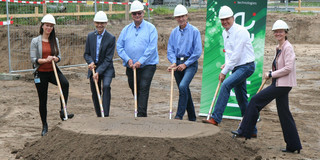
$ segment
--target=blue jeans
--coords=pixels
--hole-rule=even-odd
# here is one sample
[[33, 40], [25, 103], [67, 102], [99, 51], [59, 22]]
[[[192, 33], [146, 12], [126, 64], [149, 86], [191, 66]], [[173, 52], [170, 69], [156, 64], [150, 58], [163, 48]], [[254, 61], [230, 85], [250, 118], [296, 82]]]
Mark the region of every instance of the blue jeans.
[[[189, 84], [190, 84], [193, 78], [197, 71], [198, 67], [198, 62], [196, 61], [188, 67], [183, 71], [178, 71], [174, 72], [175, 79], [179, 89], [179, 99], [177, 112], [175, 118], [182, 119], [184, 115], [186, 110], [187, 110], [188, 115], [188, 119], [191, 121], [196, 121], [196, 116], [194, 106], [192, 99], [191, 93], [189, 88]], [[181, 64], [181, 61], [177, 60], [177, 65]]]
[[232, 71], [232, 73], [229, 77], [224, 80], [221, 86], [220, 93], [217, 100], [214, 110], [211, 116], [217, 123], [220, 123], [222, 120], [223, 113], [226, 107], [230, 94], [232, 88], [235, 88], [234, 89], [236, 96], [237, 101], [241, 111], [242, 116], [243, 116], [248, 105], [248, 101], [246, 85], [246, 79], [251, 76], [254, 72], [255, 68], [255, 66], [254, 62], [235, 67]]
[[[142, 68], [138, 68], [136, 69], [137, 83], [137, 95], [138, 111], [137, 116], [140, 117], [147, 117], [147, 107], [148, 103], [149, 93], [150, 88], [153, 77], [156, 70], [156, 65], [147, 65]], [[133, 95], [134, 95], [134, 79], [133, 70], [134, 69], [126, 67], [126, 74], [128, 79], [128, 83]]]

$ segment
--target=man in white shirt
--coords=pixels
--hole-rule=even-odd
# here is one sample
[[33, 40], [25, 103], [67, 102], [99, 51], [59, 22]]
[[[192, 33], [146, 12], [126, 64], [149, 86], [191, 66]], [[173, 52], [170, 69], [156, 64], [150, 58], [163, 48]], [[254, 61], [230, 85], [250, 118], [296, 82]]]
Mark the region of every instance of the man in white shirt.
[[[221, 67], [221, 72], [219, 76], [219, 79], [222, 83], [219, 96], [210, 120], [203, 119], [203, 123], [210, 123], [216, 125], [222, 121], [222, 117], [229, 98], [231, 89], [234, 88], [239, 107], [241, 108], [242, 117], [248, 105], [248, 100], [246, 86], [246, 79], [253, 74], [255, 69], [255, 65], [254, 61], [255, 59], [253, 47], [251, 42], [249, 33], [244, 27], [239, 25], [234, 22], [233, 11], [227, 6], [222, 6], [219, 12], [219, 18], [222, 25], [225, 29], [222, 34], [224, 41], [225, 63]], [[232, 74], [226, 79], [226, 75], [232, 70]]]

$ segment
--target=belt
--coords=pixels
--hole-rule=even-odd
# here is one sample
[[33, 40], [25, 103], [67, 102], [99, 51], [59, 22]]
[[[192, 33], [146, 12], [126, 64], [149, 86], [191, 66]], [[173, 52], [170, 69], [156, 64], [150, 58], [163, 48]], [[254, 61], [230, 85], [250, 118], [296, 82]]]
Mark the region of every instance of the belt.
[[181, 58], [176, 58], [176, 60], [185, 61], [190, 57], [179, 57]]
[[249, 62], [244, 65], [250, 64], [255, 62], [253, 61], [251, 62]]
[[249, 62], [235, 67], [235, 68], [243, 66], [254, 63], [254, 61], [250, 62]]

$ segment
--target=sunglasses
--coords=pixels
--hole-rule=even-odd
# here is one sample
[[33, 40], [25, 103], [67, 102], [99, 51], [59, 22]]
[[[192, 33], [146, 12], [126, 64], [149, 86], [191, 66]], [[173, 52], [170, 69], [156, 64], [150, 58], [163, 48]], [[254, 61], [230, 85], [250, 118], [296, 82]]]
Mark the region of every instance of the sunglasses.
[[143, 12], [132, 12], [131, 14], [135, 16], [136, 15], [138, 14], [139, 15], [143, 14], [141, 13]]

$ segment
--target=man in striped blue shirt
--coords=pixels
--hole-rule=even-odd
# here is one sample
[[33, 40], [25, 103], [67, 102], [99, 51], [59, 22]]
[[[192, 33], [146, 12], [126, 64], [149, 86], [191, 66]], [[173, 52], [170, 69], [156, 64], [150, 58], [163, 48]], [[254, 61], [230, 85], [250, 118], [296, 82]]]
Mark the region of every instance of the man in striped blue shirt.
[[123, 60], [123, 64], [126, 68], [126, 74], [128, 78], [129, 87], [130, 87], [133, 94], [134, 91], [133, 69], [136, 69], [137, 75], [137, 94], [138, 110], [137, 117], [147, 117], [147, 107], [150, 87], [153, 76], [156, 70], [156, 65], [159, 61], [158, 50], [157, 46], [158, 34], [156, 29], [154, 25], [144, 20], [144, 7], [140, 1], [134, 1], [131, 5], [130, 10], [133, 22], [123, 28], [118, 39], [117, 44], [117, 50], [119, 57]]
[[198, 60], [201, 55], [202, 51], [202, 45], [201, 36], [199, 30], [195, 27], [188, 23], [188, 13], [187, 8], [180, 4], [176, 6], [174, 12], [174, 16], [179, 25], [172, 30], [168, 43], [167, 52], [167, 57], [171, 64], [168, 68], [168, 72], [172, 69], [176, 70], [174, 74], [179, 90], [179, 97], [178, 108], [176, 114], [175, 119], [182, 120], [186, 109], [187, 111], [189, 121], [196, 121], [196, 116], [189, 85], [191, 82], [198, 69]]

